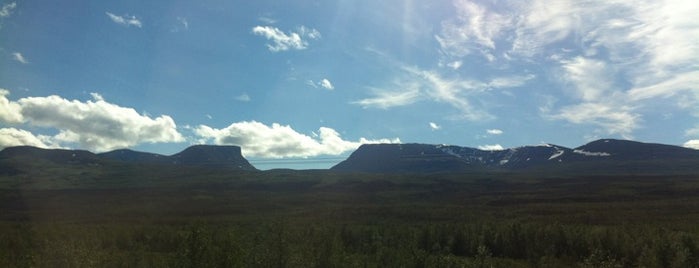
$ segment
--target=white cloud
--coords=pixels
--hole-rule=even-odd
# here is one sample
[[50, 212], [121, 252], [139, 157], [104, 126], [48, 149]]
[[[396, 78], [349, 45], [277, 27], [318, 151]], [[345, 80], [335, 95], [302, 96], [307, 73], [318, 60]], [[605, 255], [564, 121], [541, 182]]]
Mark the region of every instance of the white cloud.
[[333, 129], [325, 127], [320, 128], [318, 134], [313, 137], [299, 133], [290, 127], [274, 123], [270, 126], [254, 121], [245, 121], [232, 124], [226, 128], [216, 129], [202, 124], [194, 129], [195, 134], [205, 141], [212, 140], [214, 144], [224, 144], [241, 146], [243, 154], [247, 157], [280, 158], [291, 157], [309, 157], [323, 155], [338, 155], [358, 148], [361, 144], [372, 143], [399, 143], [400, 139], [390, 139], [370, 140], [362, 138], [358, 141], [348, 141], [341, 138], [338, 132]]
[[580, 104], [563, 107], [559, 113], [548, 117], [555, 119], [564, 120], [576, 124], [588, 124], [600, 127], [608, 134], [618, 134], [625, 138], [632, 139], [631, 133], [639, 127], [640, 115], [633, 112], [633, 108], [612, 103], [582, 103]]
[[278, 21], [274, 19], [269, 17], [262, 16], [258, 18], [258, 20], [267, 24], [274, 24]]
[[499, 37], [511, 22], [509, 17], [493, 12], [482, 6], [470, 1], [462, 0], [453, 1], [457, 12], [457, 17], [453, 19], [442, 22], [442, 29], [440, 34], [436, 36], [442, 50], [445, 54], [456, 57], [461, 57], [470, 54], [475, 50], [480, 52], [487, 57], [496, 49], [496, 43], [494, 39]]
[[16, 7], [16, 2], [10, 2], [12, 3], [7, 3], [3, 5], [0, 9], [0, 18], [4, 18], [9, 17], [12, 13], [12, 12]]
[[314, 29], [310, 29], [303, 26], [299, 27], [296, 31], [289, 32], [288, 34], [275, 27], [267, 26], [255, 26], [251, 31], [256, 35], [262, 36], [273, 42], [271, 44], [267, 44], [268, 49], [273, 52], [285, 51], [291, 49], [302, 50], [308, 48], [308, 39], [319, 39], [321, 36], [320, 32]]
[[235, 100], [243, 102], [247, 102], [251, 101], [251, 97], [246, 93], [240, 95], [235, 97]]
[[699, 140], [690, 140], [686, 142], [682, 145], [685, 147], [699, 150]]
[[368, 98], [353, 102], [364, 107], [375, 107], [385, 109], [393, 107], [408, 105], [423, 100], [429, 100], [449, 105], [458, 111], [457, 118], [474, 121], [494, 119], [494, 117], [483, 108], [472, 105], [469, 98], [483, 93], [491, 89], [518, 87], [535, 77], [533, 75], [515, 76], [496, 78], [488, 82], [456, 78], [446, 78], [438, 72], [422, 70], [416, 67], [399, 66], [402, 73], [393, 81], [393, 85], [386, 88], [373, 88], [373, 97]]
[[7, 123], [20, 123], [23, 121], [23, 117], [21, 113], [21, 108], [19, 104], [11, 101], [5, 97], [11, 93], [7, 90], [0, 88], [0, 122]]
[[520, 75], [512, 76], [496, 77], [486, 84], [486, 88], [492, 88], [496, 89], [501, 88], [513, 88], [522, 86], [530, 80], [535, 78], [536, 76], [532, 74], [526, 75]]
[[176, 19], [178, 23], [175, 26], [174, 25], [170, 31], [174, 33], [175, 33], [182, 31], [188, 31], [189, 29], [189, 22], [186, 18], [182, 17], [177, 17]]
[[321, 79], [320, 86], [322, 87], [329, 90], [333, 90], [334, 88], [333, 84], [327, 79], [323, 79], [322, 81]]
[[565, 75], [564, 79], [573, 84], [574, 88], [577, 89], [576, 96], [584, 101], [595, 101], [604, 96], [604, 97], [608, 96], [608, 92], [613, 90], [612, 79], [612, 72], [605, 62], [597, 60], [581, 57], [580, 56], [572, 59], [562, 61], [562, 65]]
[[665, 98], [674, 96], [680, 93], [685, 92], [691, 93], [692, 92], [699, 92], [699, 71], [693, 71], [674, 75], [651, 85], [630, 89], [628, 92], [629, 97], [633, 100], [640, 100], [651, 99], [661, 97]]
[[17, 102], [6, 101], [7, 91], [0, 91], [1, 98], [0, 103], [7, 112], [1, 113], [3, 121], [16, 123], [20, 122], [35, 126], [57, 129], [59, 133], [50, 139], [58, 144], [67, 143], [77, 144], [82, 148], [98, 151], [105, 151], [120, 148], [130, 147], [145, 142], [180, 142], [185, 140], [176, 129], [174, 121], [168, 116], [162, 116], [154, 118], [144, 115], [139, 115], [133, 108], [127, 108], [106, 102], [99, 94], [92, 93], [93, 100], [85, 102], [74, 100], [70, 101], [58, 96], [20, 98]]
[[417, 101], [421, 97], [419, 85], [415, 84], [405, 84], [402, 86], [397, 86], [401, 89], [393, 90], [388, 90], [373, 88], [374, 93], [374, 97], [368, 98], [353, 102], [355, 104], [360, 105], [365, 108], [374, 107], [384, 109], [411, 104]]
[[313, 80], [309, 80], [308, 79], [307, 84], [315, 88], [323, 88], [329, 90], [334, 90], [334, 87], [332, 83], [327, 79], [322, 79], [321, 81], [315, 82]]
[[189, 23], [187, 19], [182, 17], [178, 17], [177, 19], [182, 25], [185, 30], [188, 30], [189, 28]]
[[140, 28], [142, 27], [142, 23], [139, 19], [134, 16], [125, 15], [123, 16], [119, 16], [109, 12], [105, 12], [106, 15], [114, 22], [121, 25], [127, 26], [134, 26]]
[[432, 130], [440, 130], [442, 127], [439, 125], [433, 122], [429, 122], [429, 125]]
[[498, 129], [487, 129], [486, 132], [491, 135], [500, 135], [504, 133], [502, 130]]
[[486, 151], [497, 151], [506, 150], [499, 144], [496, 144], [492, 145], [484, 145], [478, 146], [478, 149]]
[[29, 62], [22, 54], [18, 52], [13, 52], [12, 55], [13, 59], [23, 64], [28, 64]]
[[59, 148], [53, 144], [50, 137], [44, 136], [36, 136], [30, 132], [25, 130], [13, 128], [0, 128], [0, 149], [8, 147], [19, 146], [31, 146], [43, 148]]
[[458, 61], [454, 61], [447, 64], [447, 66], [455, 70], [459, 69], [463, 64], [463, 61], [457, 60]]

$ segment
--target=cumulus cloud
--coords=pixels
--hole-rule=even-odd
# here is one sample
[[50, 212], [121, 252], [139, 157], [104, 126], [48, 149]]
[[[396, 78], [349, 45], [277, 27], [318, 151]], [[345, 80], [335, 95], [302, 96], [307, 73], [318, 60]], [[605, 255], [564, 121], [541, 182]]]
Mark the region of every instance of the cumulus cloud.
[[269, 26], [255, 26], [252, 30], [253, 34], [262, 36], [271, 41], [272, 43], [267, 44], [268, 49], [273, 52], [285, 51], [290, 49], [301, 50], [305, 49], [309, 46], [308, 40], [319, 39], [321, 36], [320, 32], [315, 29], [309, 28], [302, 26], [297, 29], [288, 33], [285, 33], [278, 28]]
[[362, 138], [358, 141], [348, 141], [341, 138], [338, 132], [333, 129], [325, 127], [320, 128], [318, 134], [311, 136], [299, 133], [287, 125], [282, 125], [274, 123], [270, 126], [254, 121], [245, 121], [232, 124], [226, 128], [218, 129], [203, 125], [194, 128], [194, 133], [205, 141], [213, 140], [214, 144], [225, 145], [236, 145], [241, 146], [243, 154], [248, 157], [280, 158], [293, 157], [309, 157], [321, 155], [338, 155], [358, 148], [361, 144], [372, 143], [399, 143], [400, 139], [387, 139], [371, 140]]
[[496, 144], [492, 145], [484, 145], [478, 146], [478, 149], [488, 151], [495, 151], [506, 150], [499, 144]]
[[486, 132], [491, 135], [500, 135], [504, 133], [502, 130], [498, 129], [487, 129]]
[[429, 122], [429, 125], [432, 130], [440, 130], [441, 128], [441, 126], [433, 122]]
[[20, 129], [12, 128], [0, 128], [0, 149], [8, 147], [19, 146], [31, 146], [43, 148], [58, 148], [51, 140], [51, 138], [47, 136], [36, 136], [32, 133], [28, 131]]
[[22, 54], [18, 52], [13, 52], [12, 55], [13, 59], [23, 64], [28, 64], [29, 62]]
[[[134, 109], [119, 106], [105, 101], [103, 97], [96, 93], [92, 93], [93, 100], [84, 102], [76, 100], [68, 100], [55, 95], [46, 97], [30, 97], [22, 98], [16, 101], [10, 101], [5, 97], [10, 93], [6, 90], [0, 90], [0, 120], [9, 123], [23, 123], [33, 126], [59, 130], [57, 134], [49, 139], [57, 144], [77, 144], [79, 147], [97, 151], [105, 151], [120, 148], [130, 147], [142, 143], [173, 142], [181, 142], [185, 140], [177, 130], [173, 119], [165, 115], [154, 118], [138, 114]], [[29, 138], [24, 132], [13, 130], [14, 141], [31, 141], [31, 144], [37, 144], [34, 139]], [[47, 142], [48, 138], [39, 138], [43, 142]], [[16, 137], [26, 137], [21, 139]]]
[[699, 150], [699, 140], [690, 140], [686, 142], [682, 145], [685, 147]]
[[119, 16], [109, 12], [105, 12], [106, 15], [115, 23], [129, 27], [130, 26], [134, 26], [140, 28], [142, 27], [142, 23], [139, 19], [134, 16], [125, 15], [123, 16]]
[[10, 101], [7, 97], [10, 93], [9, 91], [4, 89], [0, 89], [0, 122], [9, 123], [20, 123], [23, 121], [23, 117], [21, 113], [21, 108], [19, 104], [15, 102]]

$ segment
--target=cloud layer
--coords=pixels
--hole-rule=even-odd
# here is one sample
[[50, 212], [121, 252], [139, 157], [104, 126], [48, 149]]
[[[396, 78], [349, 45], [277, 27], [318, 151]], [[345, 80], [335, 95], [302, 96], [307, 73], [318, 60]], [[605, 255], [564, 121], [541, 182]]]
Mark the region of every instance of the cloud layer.
[[699, 58], [699, 22], [694, 14], [699, 14], [699, 3], [679, 0], [661, 1], [642, 0], [598, 1], [583, 1], [565, 0], [552, 2], [542, 0], [520, 1], [502, 1], [497, 4], [479, 1], [455, 0], [456, 16], [442, 22], [440, 31], [435, 37], [440, 47], [445, 68], [460, 69], [464, 62], [483, 60], [496, 69], [508, 69], [514, 64], [529, 66], [535, 62], [542, 64], [545, 72], [566, 97], [558, 107], [550, 106], [543, 117], [555, 120], [563, 120], [573, 124], [597, 126], [597, 132], [631, 137], [634, 131], [642, 126], [643, 114], [638, 111], [658, 98], [675, 99], [677, 108], [693, 110], [693, 114], [699, 114], [699, 74], [696, 63]]
[[243, 154], [247, 157], [278, 158], [293, 157], [310, 157], [322, 155], [338, 155], [358, 148], [361, 144], [372, 143], [400, 143], [399, 139], [389, 139], [371, 140], [362, 138], [358, 141], [348, 141], [341, 138], [338, 132], [331, 128], [323, 127], [311, 136], [299, 133], [287, 125], [282, 125], [274, 123], [270, 126], [254, 121], [245, 121], [231, 124], [227, 127], [220, 129], [213, 128], [205, 125], [200, 125], [194, 129], [195, 134], [201, 138], [203, 142], [213, 141], [214, 144], [223, 145], [237, 145], [242, 147]]
[[[14, 145], [19, 141], [26, 141], [28, 145], [40, 145], [44, 147], [51, 147], [57, 144], [75, 144], [82, 148], [98, 151], [106, 151], [121, 148], [131, 147], [141, 143], [178, 142], [184, 141], [183, 137], [177, 130], [173, 119], [165, 115], [154, 118], [138, 114], [134, 109], [123, 107], [107, 102], [98, 94], [92, 93], [93, 100], [84, 102], [76, 100], [68, 100], [58, 96], [20, 98], [18, 101], [10, 101], [5, 97], [10, 93], [6, 90], [0, 90], [0, 118], [3, 122], [12, 124], [25, 123], [31, 126], [40, 127], [57, 130], [58, 134], [51, 136], [31, 138], [28, 132], [17, 129], [5, 129], [5, 133], [11, 133], [14, 142], [0, 144], [3, 147]], [[55, 144], [49, 146], [48, 140]]]

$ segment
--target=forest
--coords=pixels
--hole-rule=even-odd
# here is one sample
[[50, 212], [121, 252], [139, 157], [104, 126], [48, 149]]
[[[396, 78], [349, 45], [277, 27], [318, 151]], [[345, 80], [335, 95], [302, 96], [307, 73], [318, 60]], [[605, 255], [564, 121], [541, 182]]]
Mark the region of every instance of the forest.
[[0, 178], [0, 259], [1, 267], [699, 267], [699, 179], [693, 174], [655, 175], [584, 175], [552, 176], [541, 173], [478, 172], [451, 174], [380, 174], [281, 170], [254, 172], [186, 169], [163, 171], [152, 168], [106, 171], [92, 167], [68, 170], [50, 170], [43, 173], [4, 175]]

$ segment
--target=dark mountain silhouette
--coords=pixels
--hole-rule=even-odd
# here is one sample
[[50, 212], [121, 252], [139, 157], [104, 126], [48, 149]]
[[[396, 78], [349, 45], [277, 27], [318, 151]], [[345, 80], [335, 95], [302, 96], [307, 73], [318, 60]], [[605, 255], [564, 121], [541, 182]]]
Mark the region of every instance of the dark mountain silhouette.
[[421, 144], [369, 144], [360, 146], [348, 159], [330, 169], [338, 171], [371, 172], [416, 172], [420, 173], [441, 172], [455, 172], [471, 170], [517, 170], [551, 168], [559, 169], [566, 168], [588, 169], [595, 166], [606, 169], [617, 169], [629, 172], [636, 170], [646, 171], [665, 168], [672, 171], [697, 169], [692, 167], [693, 163], [699, 165], [699, 150], [695, 150], [676, 146], [622, 140], [602, 139], [573, 149], [551, 144], [544, 144], [536, 146], [526, 146], [495, 151], [488, 151], [467, 147]]
[[121, 149], [112, 151], [98, 154], [100, 157], [118, 161], [126, 162], [149, 163], [167, 163], [171, 162], [167, 156], [151, 153], [135, 151], [128, 149]]
[[88, 151], [82, 150], [50, 149], [45, 149], [28, 146], [19, 146], [15, 147], [9, 147], [0, 151], [0, 158], [6, 158], [19, 159], [27, 161], [36, 160], [43, 160], [59, 164], [96, 164], [102, 161], [100, 157]]
[[179, 153], [169, 156], [123, 149], [97, 154], [82, 150], [45, 149], [28, 146], [9, 147], [0, 151], [0, 169], [5, 170], [9, 174], [16, 173], [18, 164], [45, 161], [60, 165], [70, 164], [77, 165], [93, 165], [113, 163], [182, 166], [199, 166], [237, 170], [257, 170], [242, 156], [240, 146], [222, 146], [194, 145]]
[[196, 145], [187, 148], [183, 151], [169, 157], [173, 162], [174, 164], [191, 165], [196, 165], [216, 167], [229, 167], [242, 170], [256, 170], [242, 155], [240, 146], [224, 146], [202, 145]]

